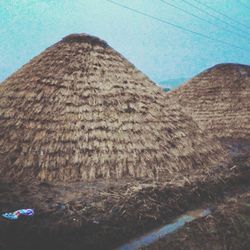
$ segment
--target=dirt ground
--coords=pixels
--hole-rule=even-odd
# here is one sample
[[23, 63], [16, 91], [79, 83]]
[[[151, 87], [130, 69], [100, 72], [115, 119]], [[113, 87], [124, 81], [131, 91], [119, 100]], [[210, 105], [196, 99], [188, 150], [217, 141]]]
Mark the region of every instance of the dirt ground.
[[[210, 206], [221, 203], [227, 197], [232, 197], [246, 191], [249, 185], [250, 173], [250, 165], [242, 160], [235, 160], [232, 165], [218, 168], [213, 174], [198, 170], [191, 173], [181, 173], [177, 175], [170, 176], [168, 180], [160, 180], [156, 181], [137, 179], [126, 179], [114, 181], [97, 181], [89, 183], [70, 183], [66, 185], [59, 183], [55, 184], [42, 182], [14, 183], [4, 179], [0, 179], [0, 213], [13, 211], [22, 208], [35, 208], [35, 216], [22, 218], [16, 221], [9, 221], [0, 217], [0, 250], [57, 249], [63, 250], [70, 249], [113, 249], [133, 238], [139, 236], [152, 229], [170, 222], [175, 218], [189, 210]], [[177, 246], [175, 249], [182, 249]]]
[[248, 250], [250, 245], [250, 188], [244, 192], [227, 199], [215, 209], [215, 211], [210, 215], [187, 224], [185, 227], [173, 234], [162, 239], [148, 247], [142, 248], [149, 250], [163, 250], [167, 249], [176, 250], [182, 249], [189, 250], [222, 250], [226, 249], [237, 250], [242, 249]]
[[[228, 249], [232, 250], [249, 249], [250, 243], [250, 186], [246, 184], [243, 189], [241, 184], [231, 187], [230, 191], [225, 193], [225, 198], [217, 203], [212, 201], [211, 205], [214, 209], [213, 213], [205, 218], [201, 218], [185, 225], [182, 229], [160, 240], [148, 247], [147, 247], [141, 249], [156, 250], [162, 250], [169, 249], [178, 250], [182, 249], [189, 250], [223, 250]], [[246, 165], [249, 169], [250, 157], [250, 144], [249, 140], [235, 140], [225, 139], [221, 141], [228, 147], [229, 151], [233, 157], [233, 163]]]
[[1, 183], [1, 213], [27, 207], [35, 209], [35, 216], [30, 218], [22, 218], [17, 221], [8, 221], [1, 218], [0, 229], [0, 237], [1, 249], [80, 249], [112, 249], [132, 238], [160, 225], [168, 223], [177, 216], [191, 209], [222, 199], [232, 187], [238, 187], [239, 183], [243, 186], [247, 185], [250, 175], [248, 169], [241, 169], [234, 177], [214, 183], [198, 182], [176, 185], [169, 183], [133, 181], [128, 181], [113, 183], [99, 183], [79, 186], [79, 184], [64, 186], [42, 183], [35, 185], [24, 185]]

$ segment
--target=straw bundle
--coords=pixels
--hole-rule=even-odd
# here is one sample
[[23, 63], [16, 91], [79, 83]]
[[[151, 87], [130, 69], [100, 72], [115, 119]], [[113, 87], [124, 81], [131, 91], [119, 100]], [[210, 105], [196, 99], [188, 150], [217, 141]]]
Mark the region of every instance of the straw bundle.
[[31, 176], [50, 181], [87, 180], [99, 178], [120, 178], [124, 176], [143, 177], [150, 177], [154, 178], [175, 172], [204, 167], [208, 168], [214, 165], [218, 165], [225, 157], [225, 152], [218, 143], [205, 137], [194, 122], [180, 111], [178, 105], [173, 105], [166, 100], [165, 93], [105, 42], [98, 38], [87, 35], [69, 35], [40, 54], [3, 82], [0, 91], [0, 174], [17, 178], [24, 178]]
[[209, 134], [222, 139], [226, 138], [235, 139], [250, 139], [250, 66], [235, 64], [219, 64], [201, 73], [182, 86], [168, 94], [171, 99], [181, 104], [186, 113], [191, 115], [196, 122]]

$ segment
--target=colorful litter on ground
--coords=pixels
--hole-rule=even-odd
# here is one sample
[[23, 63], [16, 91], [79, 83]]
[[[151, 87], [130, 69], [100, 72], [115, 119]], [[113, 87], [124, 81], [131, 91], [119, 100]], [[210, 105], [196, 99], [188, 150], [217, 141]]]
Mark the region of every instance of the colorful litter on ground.
[[32, 209], [21, 209], [10, 213], [3, 213], [2, 216], [3, 217], [10, 220], [16, 220], [21, 216], [33, 216], [34, 214], [34, 210]]

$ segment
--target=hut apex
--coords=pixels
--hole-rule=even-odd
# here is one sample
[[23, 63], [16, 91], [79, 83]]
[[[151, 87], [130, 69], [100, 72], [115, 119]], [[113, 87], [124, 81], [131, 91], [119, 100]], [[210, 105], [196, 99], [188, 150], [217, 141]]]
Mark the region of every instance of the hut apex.
[[66, 37], [37, 56], [4, 81], [0, 88], [0, 175], [20, 180], [34, 177], [41, 180], [60, 181], [92, 180], [98, 178], [147, 177], [153, 178], [166, 177], [173, 173], [203, 168], [208, 171], [217, 166], [225, 159], [225, 151], [218, 142], [206, 137], [193, 120], [182, 112], [179, 107], [166, 98], [166, 94], [147, 77], [105, 42], [98, 38], [83, 34], [74, 34]]
[[97, 37], [88, 35], [86, 34], [70, 34], [62, 39], [61, 42], [68, 43], [87, 43], [94, 46], [100, 46], [106, 48], [110, 46], [104, 41]]

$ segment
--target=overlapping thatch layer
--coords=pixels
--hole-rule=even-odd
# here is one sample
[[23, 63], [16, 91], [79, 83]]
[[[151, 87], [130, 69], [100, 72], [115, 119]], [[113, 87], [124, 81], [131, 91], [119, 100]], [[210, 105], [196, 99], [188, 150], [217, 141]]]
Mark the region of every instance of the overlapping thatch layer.
[[4, 82], [0, 92], [0, 170], [2, 175], [17, 177], [35, 176], [43, 180], [67, 180], [94, 179], [99, 177], [110, 178], [119, 178], [124, 176], [143, 177], [153, 177], [162, 176], [177, 171], [183, 171], [200, 168], [208, 169], [212, 166], [217, 165], [225, 158], [225, 152], [218, 143], [204, 137], [193, 120], [182, 113], [177, 106], [170, 103], [166, 100], [165, 93], [118, 53], [98, 38], [82, 34], [69, 36], [46, 50], [23, 67]]
[[182, 105], [183, 109], [195, 119], [202, 129], [206, 130], [210, 134], [219, 138], [242, 139], [250, 139], [250, 66], [235, 64], [219, 64], [201, 73], [177, 89], [169, 93], [169, 96]]

